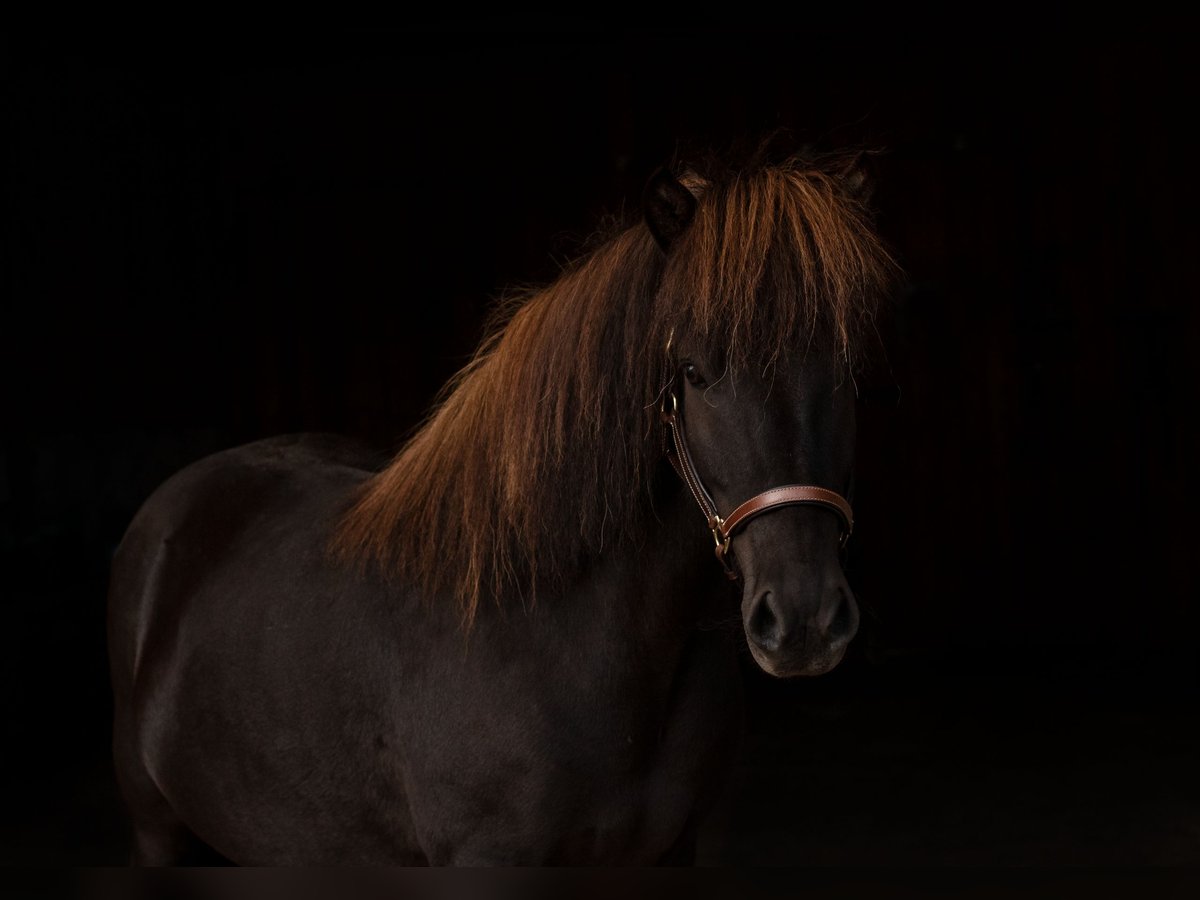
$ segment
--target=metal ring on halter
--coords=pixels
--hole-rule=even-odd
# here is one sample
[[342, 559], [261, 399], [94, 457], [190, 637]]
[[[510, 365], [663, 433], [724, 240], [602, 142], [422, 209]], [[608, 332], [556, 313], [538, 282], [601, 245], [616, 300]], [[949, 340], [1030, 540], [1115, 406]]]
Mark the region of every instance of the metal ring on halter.
[[708, 520], [708, 530], [713, 533], [713, 541], [716, 546], [716, 556], [723, 557], [730, 546], [730, 535], [726, 534], [721, 528], [722, 524], [725, 524], [725, 520], [719, 516], [714, 516]]
[[[663, 421], [669, 421], [674, 418], [678, 410], [678, 399], [672, 389], [665, 398], [664, 396], [660, 409], [660, 415]], [[668, 396], [670, 401], [670, 410], [668, 413], [667, 404], [667, 400]]]
[[727, 576], [731, 579], [736, 579], [737, 573], [729, 564], [726, 558], [731, 542], [731, 536], [723, 531], [723, 520], [719, 515], [715, 515], [709, 519], [710, 530], [714, 540], [714, 554], [722, 566]]

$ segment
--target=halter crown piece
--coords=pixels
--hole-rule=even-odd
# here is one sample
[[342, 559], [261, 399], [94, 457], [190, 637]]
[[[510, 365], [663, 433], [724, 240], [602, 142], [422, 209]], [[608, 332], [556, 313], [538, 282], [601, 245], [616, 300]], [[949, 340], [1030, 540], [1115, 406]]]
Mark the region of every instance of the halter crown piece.
[[738, 529], [754, 517], [780, 507], [803, 504], [821, 506], [837, 514], [842, 522], [840, 545], [844, 547], [853, 530], [853, 514], [851, 505], [842, 495], [830, 489], [812, 485], [792, 484], [773, 487], [754, 496], [739, 505], [725, 517], [718, 514], [716, 504], [702, 482], [688, 448], [684, 423], [675, 388], [679, 373], [678, 369], [672, 378], [660, 409], [660, 415], [671, 435], [671, 445], [665, 448], [667, 458], [688, 487], [698, 506], [705, 516], [715, 544], [715, 554], [729, 579], [736, 579], [738, 574], [727, 559], [732, 539]]

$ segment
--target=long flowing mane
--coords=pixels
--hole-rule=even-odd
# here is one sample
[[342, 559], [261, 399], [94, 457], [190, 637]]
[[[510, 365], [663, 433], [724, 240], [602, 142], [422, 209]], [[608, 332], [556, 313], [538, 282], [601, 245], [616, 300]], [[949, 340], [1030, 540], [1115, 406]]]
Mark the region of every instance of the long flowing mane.
[[416, 584], [429, 596], [455, 597], [468, 623], [483, 599], [515, 595], [530, 603], [546, 585], [562, 585], [586, 560], [625, 541], [647, 514], [649, 473], [660, 461], [661, 448], [655, 426], [656, 405], [670, 374], [665, 351], [670, 334], [712, 349], [732, 372], [749, 364], [763, 366], [787, 349], [805, 345], [819, 327], [829, 329], [844, 360], [853, 363], [862, 332], [894, 272], [894, 263], [875, 235], [868, 214], [844, 174], [844, 160], [793, 158], [732, 171], [692, 169], [680, 177], [698, 199], [693, 221], [667, 256], [644, 223], [628, 224], [570, 266], [552, 283], [508, 302], [471, 362], [447, 386], [437, 409], [388, 466], [368, 483], [336, 532], [335, 552]]

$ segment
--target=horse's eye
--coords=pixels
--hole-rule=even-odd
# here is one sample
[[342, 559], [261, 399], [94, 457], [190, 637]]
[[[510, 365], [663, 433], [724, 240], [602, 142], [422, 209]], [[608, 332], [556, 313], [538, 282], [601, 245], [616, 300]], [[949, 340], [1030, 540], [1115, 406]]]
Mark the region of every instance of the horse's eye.
[[706, 386], [706, 382], [693, 363], [685, 363], [683, 367], [685, 379], [691, 384], [698, 387]]

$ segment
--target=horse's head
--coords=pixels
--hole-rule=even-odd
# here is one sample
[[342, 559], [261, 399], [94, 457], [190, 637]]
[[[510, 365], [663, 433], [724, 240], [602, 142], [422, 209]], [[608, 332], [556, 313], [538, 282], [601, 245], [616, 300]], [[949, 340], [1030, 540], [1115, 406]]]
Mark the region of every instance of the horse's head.
[[[777, 361], [763, 372], [722, 373], [721, 365], [696, 348], [678, 347], [680, 377], [676, 379], [676, 416], [698, 478], [726, 522], [743, 502], [784, 486], [811, 486], [846, 496], [850, 493], [854, 437], [854, 398], [849, 380], [841, 381], [829, 360], [799, 353]], [[751, 653], [764, 671], [780, 677], [823, 674], [838, 664], [856, 631], [860, 615], [841, 566], [840, 551], [848, 524], [831, 503], [782, 503], [748, 519], [727, 537], [718, 532], [716, 541], [728, 540], [725, 562], [740, 581], [742, 618]]]
[[[837, 307], [827, 313], [804, 290], [821, 289], [820, 270], [838, 260], [810, 262], [824, 248], [816, 238], [795, 253], [780, 245], [791, 235], [776, 235], [763, 251], [742, 256], [719, 245], [735, 238], [728, 202], [718, 228], [710, 222], [696, 226], [706, 231], [686, 246], [697, 203], [694, 194], [668, 175], [659, 174], [647, 191], [646, 222], [668, 255], [668, 280], [675, 255], [712, 254], [712, 243], [723, 255], [714, 268], [748, 259], [759, 267], [752, 300], [728, 308], [729, 324], [712, 328], [713, 310], [699, 310], [697, 325], [685, 322], [673, 332], [667, 355], [674, 374], [664, 395], [663, 414], [674, 444], [674, 461], [713, 532], [714, 541], [731, 574], [740, 580], [742, 621], [753, 657], [766, 672], [779, 677], [823, 674], [838, 665], [857, 629], [860, 613], [841, 566], [841, 549], [853, 522], [847, 498], [851, 490], [855, 426], [855, 400]], [[795, 329], [797, 322], [803, 325], [803, 340], [761, 339], [754, 329]], [[786, 321], [791, 307], [813, 314]], [[797, 296], [765, 296], [772, 291], [795, 291]], [[677, 267], [695, 266], [695, 260], [680, 259]], [[781, 268], [793, 264], [798, 270], [793, 277]], [[828, 303], [847, 303], [844, 297], [832, 296]], [[689, 277], [675, 274], [677, 285]]]

